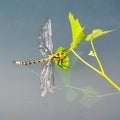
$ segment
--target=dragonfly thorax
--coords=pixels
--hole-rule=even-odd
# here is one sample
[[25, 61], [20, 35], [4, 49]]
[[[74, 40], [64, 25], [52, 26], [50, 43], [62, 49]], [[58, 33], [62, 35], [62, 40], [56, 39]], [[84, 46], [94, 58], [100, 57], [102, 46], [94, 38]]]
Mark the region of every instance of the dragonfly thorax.
[[55, 53], [54, 53], [50, 55], [52, 60], [61, 60], [65, 58], [66, 57], [66, 53], [62, 51], [63, 52]]

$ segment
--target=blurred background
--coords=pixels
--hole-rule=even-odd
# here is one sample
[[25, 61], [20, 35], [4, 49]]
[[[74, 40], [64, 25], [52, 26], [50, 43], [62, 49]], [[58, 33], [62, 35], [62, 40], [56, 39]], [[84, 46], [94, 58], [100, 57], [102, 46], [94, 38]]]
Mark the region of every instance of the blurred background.
[[[117, 30], [99, 38], [94, 41], [98, 54], [104, 67], [105, 71], [110, 78], [116, 83], [120, 86], [120, 52], [119, 54], [120, 49], [119, 45], [120, 45], [119, 35], [120, 35], [120, 0], [66, 0], [62, 1], [58, 0], [0, 0], [0, 120], [59, 120], [71, 120], [75, 119], [76, 120], [116, 120], [120, 119], [120, 113], [119, 115], [120, 107], [120, 96], [116, 89], [111, 86], [104, 78], [100, 76], [82, 63], [79, 60], [75, 59], [74, 66], [71, 67], [70, 70], [64, 72], [64, 75], [61, 71], [58, 67], [55, 67], [55, 80], [58, 87], [53, 94], [48, 94], [43, 98], [41, 98], [40, 93], [40, 72], [43, 64], [37, 64], [25, 67], [18, 66], [12, 63], [13, 60], [25, 60], [38, 59], [42, 57], [38, 48], [38, 37], [41, 25], [45, 25], [44, 24], [47, 18], [50, 18], [52, 22], [53, 42], [54, 46], [54, 52], [61, 45], [68, 48], [72, 40], [71, 31], [68, 18], [68, 14], [71, 10], [75, 17], [79, 19], [82, 25], [85, 26], [85, 30], [86, 34], [91, 33], [92, 30], [96, 28], [101, 28], [105, 30], [114, 29]], [[84, 58], [93, 65], [97, 66], [93, 57], [88, 56], [88, 54], [91, 49], [89, 43], [82, 41], [79, 47], [76, 51]], [[69, 84], [74, 89], [67, 88], [66, 89], [65, 84]], [[70, 54], [71, 58], [74, 58], [74, 55]], [[68, 76], [63, 76], [66, 74]]]

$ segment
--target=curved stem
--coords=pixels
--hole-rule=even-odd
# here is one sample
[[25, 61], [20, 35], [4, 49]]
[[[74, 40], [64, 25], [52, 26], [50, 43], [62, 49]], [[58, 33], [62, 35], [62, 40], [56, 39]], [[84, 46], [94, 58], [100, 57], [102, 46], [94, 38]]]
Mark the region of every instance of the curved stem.
[[95, 57], [97, 61], [102, 73], [104, 73], [104, 70], [99, 58], [95, 49], [93, 42], [93, 40], [90, 40], [91, 45], [94, 53], [95, 55]]
[[102, 65], [96, 51], [92, 40], [90, 42], [94, 53], [99, 66], [101, 70], [101, 75], [114, 87], [119, 91], [120, 91], [120, 87], [108, 77], [105, 73]]
[[[119, 91], [120, 91], [120, 87], [114, 82], [105, 74], [102, 66], [100, 61], [98, 57], [95, 58], [98, 59], [100, 67], [102, 68], [102, 71], [100, 71], [91, 65], [87, 62], [80, 56], [72, 49], [69, 50], [72, 51], [75, 56], [79, 59], [86, 65], [95, 71], [102, 76], [115, 88]], [[93, 47], [94, 49], [94, 46], [92, 43]], [[96, 52], [96, 51], [95, 50], [95, 52]], [[97, 56], [97, 55], [96, 54], [96, 56]]]
[[101, 75], [101, 72], [97, 69], [91, 65], [87, 62], [80, 56], [72, 49], [69, 50], [72, 51], [75, 56], [79, 59], [86, 65], [95, 71], [99, 74]]

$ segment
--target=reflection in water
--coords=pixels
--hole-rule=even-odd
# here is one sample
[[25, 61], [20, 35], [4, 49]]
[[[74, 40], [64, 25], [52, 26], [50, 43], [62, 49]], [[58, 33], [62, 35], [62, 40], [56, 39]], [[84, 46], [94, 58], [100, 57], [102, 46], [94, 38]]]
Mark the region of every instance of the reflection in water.
[[[57, 68], [58, 71], [61, 77], [61, 79], [64, 85], [64, 87], [59, 87], [59, 85], [55, 87], [57, 88], [55, 89], [61, 90], [66, 89], [67, 91], [67, 101], [71, 102], [75, 100], [75, 99], [79, 99], [77, 96], [81, 95], [82, 93], [82, 97], [80, 97], [80, 101], [81, 104], [87, 107], [91, 107], [97, 103], [105, 97], [116, 95], [119, 95], [120, 93], [120, 92], [114, 92], [110, 93], [102, 94], [91, 85], [89, 85], [82, 87], [77, 87], [72, 85], [71, 81], [72, 71], [73, 67], [77, 60], [76, 58], [72, 57], [71, 60], [71, 64], [70, 62], [71, 67], [67, 70], [64, 70], [58, 67]], [[22, 66], [24, 69], [33, 74], [37, 77], [39, 78], [39, 73], [25, 66]]]

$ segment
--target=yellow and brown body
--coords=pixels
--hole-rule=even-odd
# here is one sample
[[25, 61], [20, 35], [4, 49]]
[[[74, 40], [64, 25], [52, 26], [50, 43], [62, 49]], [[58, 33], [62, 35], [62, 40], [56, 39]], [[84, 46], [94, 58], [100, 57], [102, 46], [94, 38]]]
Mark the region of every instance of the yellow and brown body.
[[48, 58], [44, 58], [44, 59], [33, 60], [29, 61], [13, 61], [14, 64], [23, 65], [29, 65], [38, 63], [48, 61]]
[[25, 61], [13, 61], [14, 64], [23, 65], [29, 65], [43, 62], [47, 61], [51, 61], [51, 60], [55, 61], [59, 61], [58, 62], [65, 58], [66, 56], [65, 52], [63, 51], [62, 51], [58, 53], [53, 53], [49, 55], [48, 56], [47, 58], [35, 60]]

